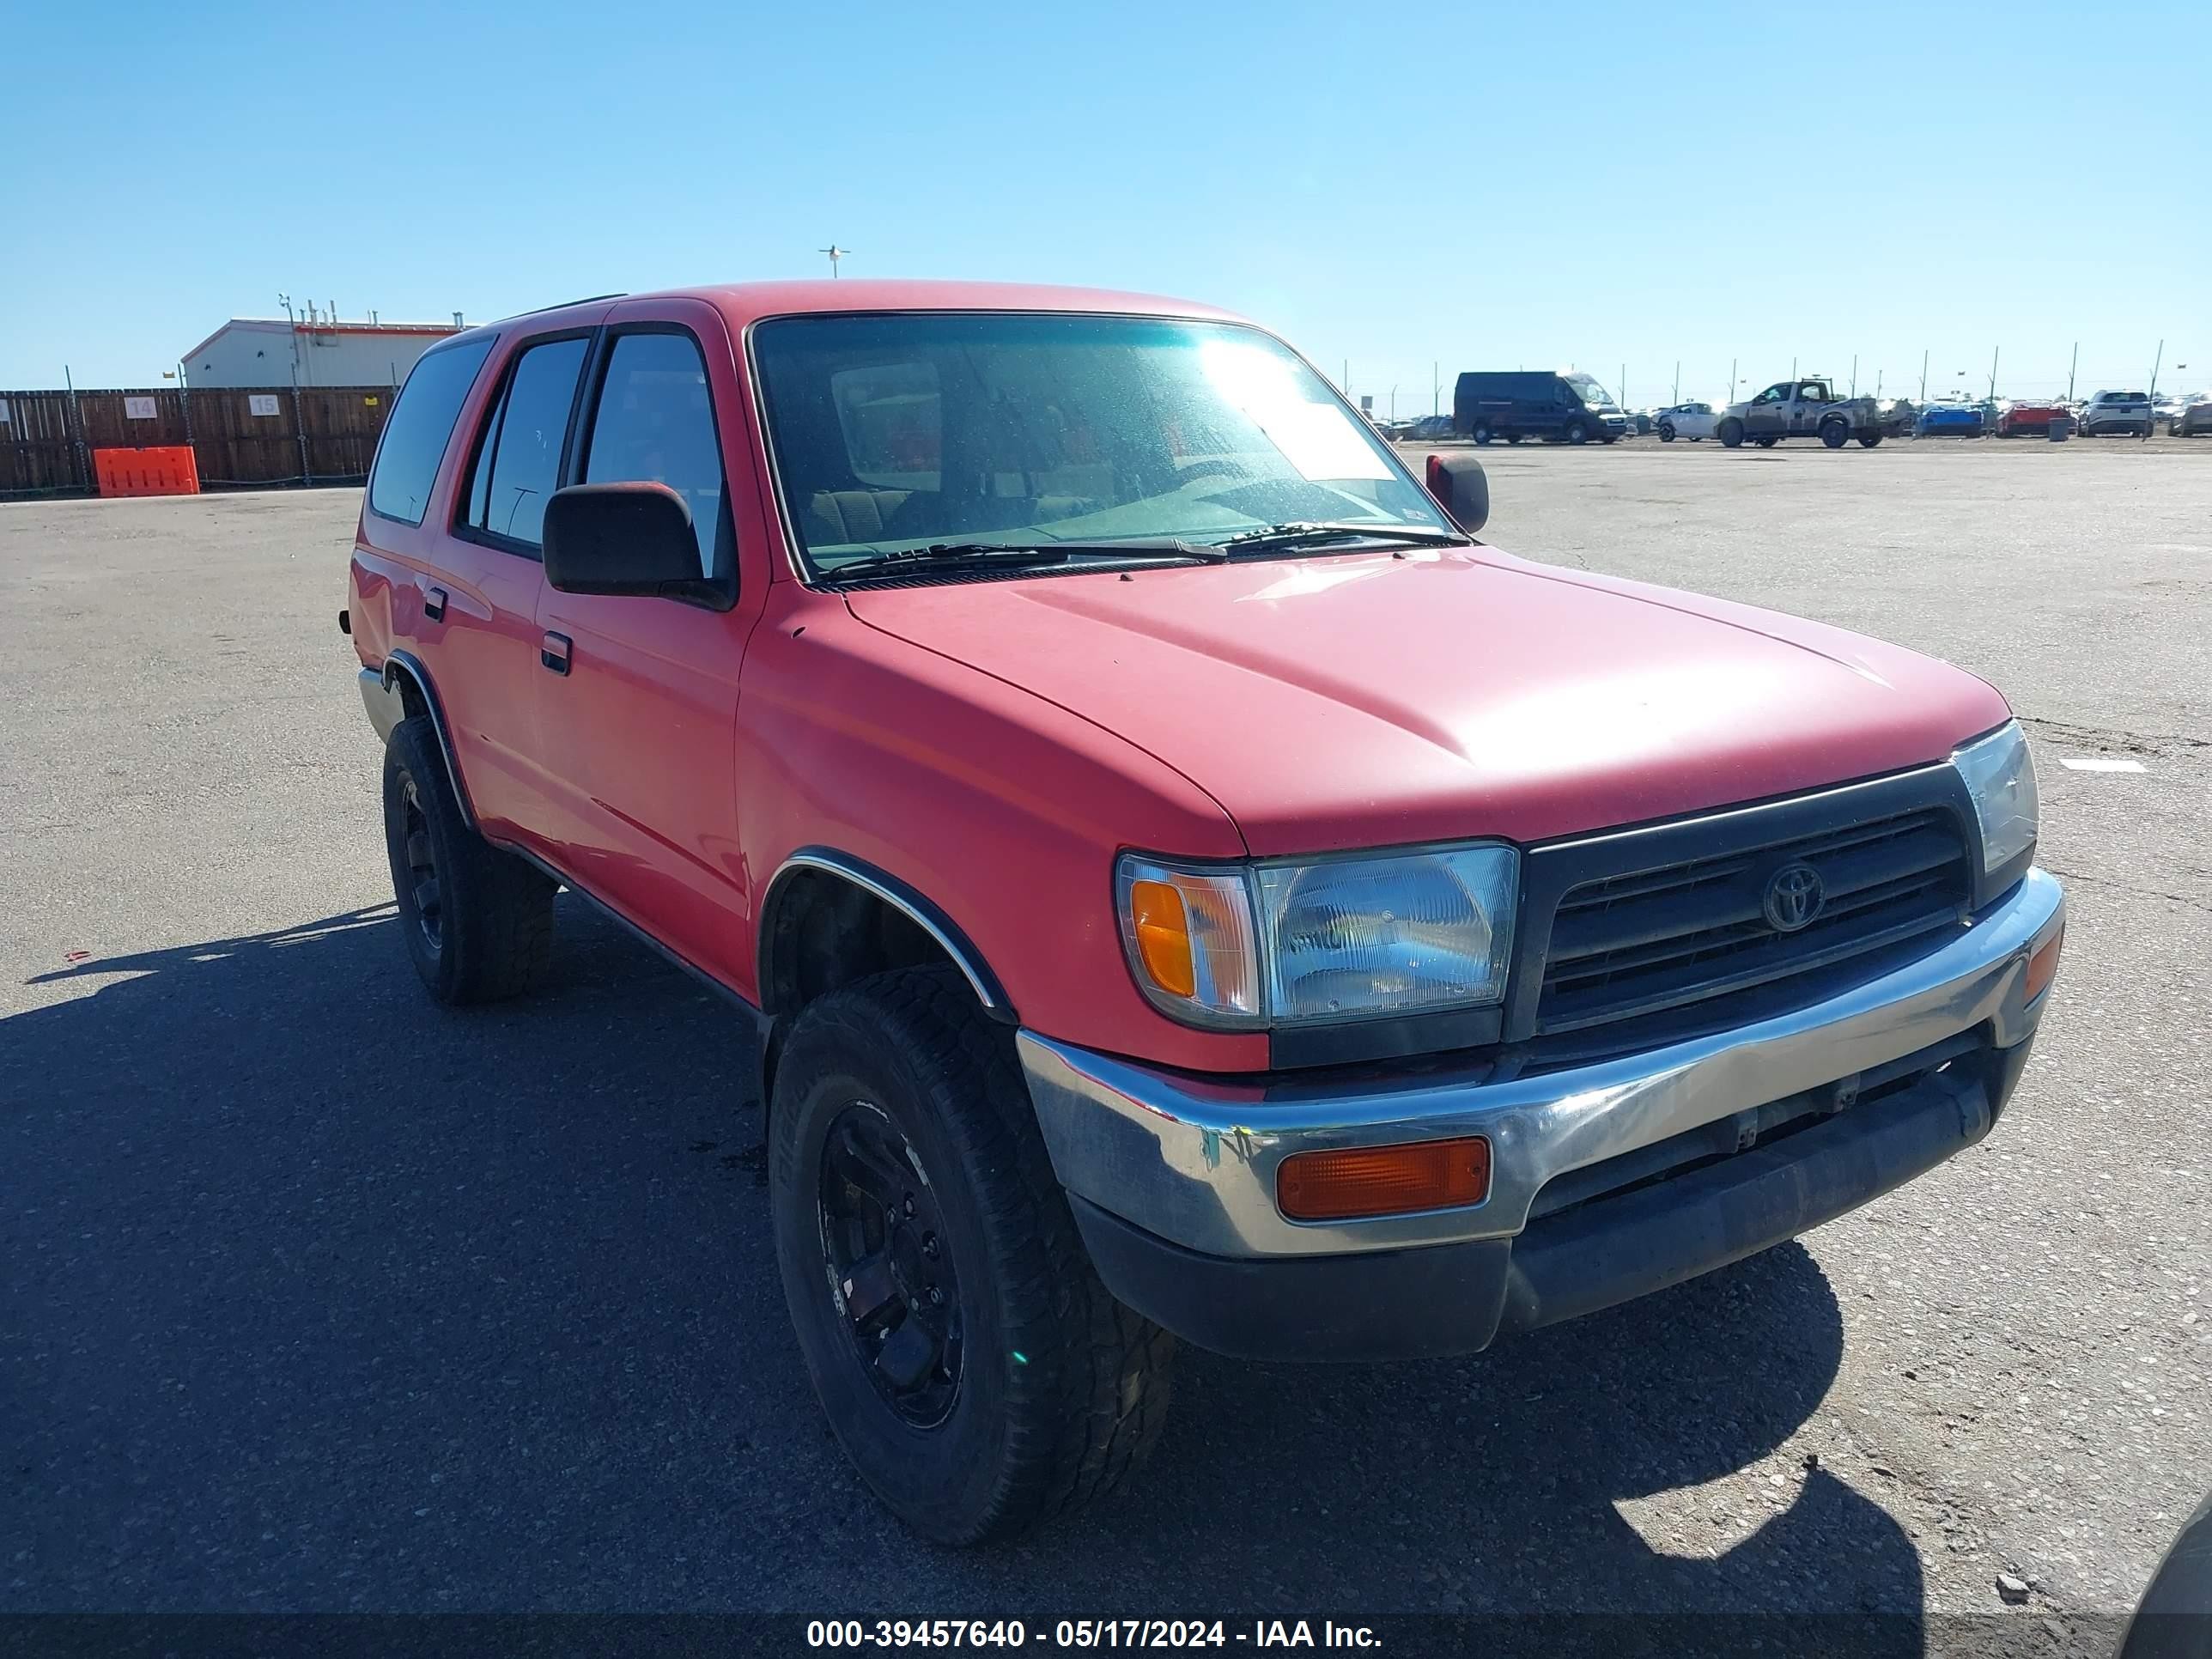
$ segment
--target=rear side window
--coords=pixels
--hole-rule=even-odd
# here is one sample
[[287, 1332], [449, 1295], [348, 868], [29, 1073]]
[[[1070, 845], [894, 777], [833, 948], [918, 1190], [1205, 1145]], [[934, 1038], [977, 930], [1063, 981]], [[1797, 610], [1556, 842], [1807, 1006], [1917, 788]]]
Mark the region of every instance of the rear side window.
[[726, 574], [726, 562], [720, 554], [725, 488], [722, 459], [703, 362], [698, 346], [687, 333], [653, 331], [619, 334], [613, 342], [601, 386], [582, 483], [651, 481], [665, 483], [682, 495], [690, 507], [704, 578], [715, 579]]
[[546, 501], [558, 484], [559, 470], [577, 385], [588, 344], [586, 337], [572, 337], [526, 347], [517, 357], [498, 404], [488, 419], [478, 448], [465, 523], [474, 529], [533, 548], [539, 545]]
[[375, 456], [368, 492], [370, 510], [380, 516], [410, 525], [419, 525], [427, 509], [429, 494], [461, 405], [493, 344], [489, 335], [467, 343], [428, 352], [416, 362], [386, 427]]

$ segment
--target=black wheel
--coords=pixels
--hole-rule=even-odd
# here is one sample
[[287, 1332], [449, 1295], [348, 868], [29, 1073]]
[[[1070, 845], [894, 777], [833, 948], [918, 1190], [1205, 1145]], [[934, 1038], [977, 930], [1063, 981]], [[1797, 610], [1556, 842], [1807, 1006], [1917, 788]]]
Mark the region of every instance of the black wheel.
[[1113, 1299], [1093, 1271], [1048, 1157], [1006, 1032], [986, 1020], [956, 975], [925, 968], [883, 974], [822, 997], [799, 1014], [778, 1065], [769, 1128], [770, 1200], [781, 1276], [806, 1367], [833, 1430], [865, 1480], [900, 1518], [927, 1538], [959, 1546], [1026, 1530], [1108, 1490], [1139, 1463], [1157, 1437], [1167, 1407], [1173, 1339]]
[[1879, 446], [1882, 441], [1883, 434], [1877, 433], [1863, 434], [1856, 440], [1863, 447], [1869, 449]]
[[1657, 428], [1657, 434], [1662, 442], [1672, 442], [1675, 441], [1677, 434], [1676, 429], [1671, 422], [1662, 422]]
[[1566, 442], [1571, 445], [1580, 446], [1587, 442], [1589, 435], [1588, 428], [1583, 421], [1577, 418], [1570, 420], [1564, 429], [1564, 436]]
[[1730, 416], [1723, 419], [1718, 426], [1717, 435], [1724, 447], [1733, 448], [1740, 447], [1745, 440], [1745, 430], [1742, 422], [1735, 417]]
[[1523, 434], [1517, 433], [1512, 433], [1506, 434], [1507, 444], [1516, 446], [1522, 442]]
[[1473, 441], [1479, 446], [1486, 446], [1492, 441], [1492, 434], [1490, 424], [1486, 421], [1478, 420], [1474, 425], [1471, 434]]
[[466, 824], [454, 796], [434, 729], [428, 717], [416, 714], [395, 726], [387, 744], [383, 782], [386, 834], [399, 921], [410, 959], [425, 985], [441, 1004], [461, 1005], [496, 1000], [522, 993], [540, 978], [551, 953], [553, 884], [532, 866], [489, 844]]
[[1824, 446], [1832, 450], [1843, 447], [1849, 441], [1850, 434], [1848, 422], [1839, 418], [1825, 421], [1819, 430]]
[[1760, 448], [1771, 448], [1780, 442], [1780, 436], [1777, 434], [1761, 434], [1753, 441]]

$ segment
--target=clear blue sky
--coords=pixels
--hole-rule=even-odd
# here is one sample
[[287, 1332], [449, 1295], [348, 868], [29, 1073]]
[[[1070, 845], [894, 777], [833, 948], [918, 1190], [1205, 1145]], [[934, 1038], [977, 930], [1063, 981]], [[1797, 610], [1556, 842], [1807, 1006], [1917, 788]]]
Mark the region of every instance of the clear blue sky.
[[831, 240], [853, 247], [848, 272], [1063, 281], [1200, 297], [1259, 318], [1379, 403], [1425, 412], [1432, 361], [1459, 368], [1575, 365], [1656, 402], [1681, 360], [1684, 396], [1717, 396], [1734, 358], [1758, 385], [1802, 365], [1896, 391], [1932, 349], [1930, 386], [1983, 382], [2001, 344], [2000, 391], [2063, 386], [2074, 341], [2086, 386], [2144, 381], [2164, 336], [2166, 384], [2212, 385], [2212, 3], [1676, 6], [1657, 0], [1491, 7], [1180, 3], [714, 6], [540, 3], [485, 9], [15, 3], [4, 10], [6, 152], [0, 159], [0, 386], [148, 384], [226, 316], [271, 313], [278, 291], [393, 319], [493, 317], [593, 292], [822, 271]]

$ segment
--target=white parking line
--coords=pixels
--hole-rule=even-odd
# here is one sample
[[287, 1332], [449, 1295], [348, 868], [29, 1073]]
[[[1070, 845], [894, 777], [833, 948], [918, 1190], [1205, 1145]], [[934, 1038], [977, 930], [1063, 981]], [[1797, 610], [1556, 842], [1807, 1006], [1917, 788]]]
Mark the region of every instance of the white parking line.
[[2099, 773], [2142, 773], [2146, 769], [2141, 762], [2131, 759], [2105, 757], [2062, 758], [2060, 764], [2071, 770]]

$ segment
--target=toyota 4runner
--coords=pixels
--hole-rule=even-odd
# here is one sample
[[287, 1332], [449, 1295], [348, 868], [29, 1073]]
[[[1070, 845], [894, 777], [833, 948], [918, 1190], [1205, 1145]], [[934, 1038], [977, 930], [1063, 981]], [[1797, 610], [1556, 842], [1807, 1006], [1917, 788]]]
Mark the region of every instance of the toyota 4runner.
[[1105, 293], [848, 281], [724, 288], [584, 302], [456, 335], [417, 363], [384, 434], [359, 522], [346, 614], [383, 760], [385, 836], [406, 951], [437, 1000], [465, 1005], [524, 991], [544, 966], [563, 884], [726, 995], [757, 1027], [774, 1240], [800, 1352], [831, 1425], [866, 1481], [915, 1528], [953, 1542], [1023, 1528], [1100, 1491], [1130, 1468], [1160, 1427], [1175, 1337], [1239, 1357], [1349, 1359], [1465, 1352], [1732, 1263], [1878, 1196], [1989, 1133], [2017, 1084], [2054, 975], [2063, 919], [2059, 887], [2034, 866], [2037, 791], [2027, 743], [1998, 692], [1961, 670], [1826, 626], [1515, 557], [1480, 541], [1487, 489], [1474, 459], [1432, 457], [1417, 478], [1303, 359], [1262, 330], [1211, 309]]

